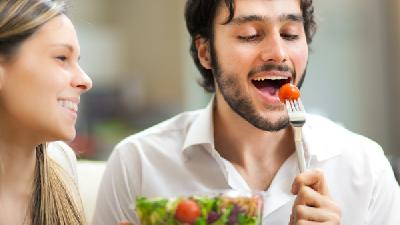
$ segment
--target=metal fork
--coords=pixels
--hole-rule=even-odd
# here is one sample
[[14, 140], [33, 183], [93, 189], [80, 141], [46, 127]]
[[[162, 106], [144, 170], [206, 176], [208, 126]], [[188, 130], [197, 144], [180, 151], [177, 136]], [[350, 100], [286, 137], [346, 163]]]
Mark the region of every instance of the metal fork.
[[305, 109], [299, 97], [297, 100], [286, 100], [286, 106], [288, 113], [290, 124], [292, 125], [294, 132], [294, 136], [297, 156], [299, 169], [301, 173], [305, 171], [307, 167], [304, 153], [302, 137], [302, 128], [306, 120], [305, 113]]

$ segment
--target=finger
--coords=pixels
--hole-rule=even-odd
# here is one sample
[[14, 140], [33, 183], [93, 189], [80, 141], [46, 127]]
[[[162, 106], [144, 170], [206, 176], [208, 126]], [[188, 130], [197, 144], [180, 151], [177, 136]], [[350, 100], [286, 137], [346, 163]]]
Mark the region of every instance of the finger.
[[320, 222], [310, 221], [303, 220], [299, 220], [294, 224], [297, 225], [321, 225], [321, 224]]
[[293, 206], [300, 205], [304, 205], [312, 207], [322, 208], [338, 213], [340, 213], [340, 207], [328, 196], [326, 196], [322, 195], [309, 187], [303, 185], [300, 189], [296, 198]]
[[303, 205], [297, 205], [294, 210], [295, 217], [297, 221], [294, 222], [296, 222], [300, 220], [311, 221], [325, 223], [323, 222], [328, 222], [334, 224], [339, 224], [340, 220], [340, 215], [333, 211], [327, 210], [329, 209], [320, 208], [316, 208]]
[[304, 185], [312, 188], [318, 192], [322, 194], [326, 194], [323, 192], [327, 192], [327, 186], [324, 175], [322, 171], [317, 169], [313, 169], [315, 170], [308, 170], [296, 176], [296, 177], [292, 185], [292, 192], [296, 195], [300, 187]]
[[296, 177], [292, 185], [292, 190], [291, 190], [293, 194], [297, 194], [301, 186], [308, 186], [310, 187], [321, 194], [327, 196], [329, 196], [328, 186], [323, 173], [321, 170], [316, 169], [314, 170], [308, 170], [296, 176]]
[[[302, 186], [296, 199], [293, 206], [292, 211], [293, 218], [291, 218], [292, 223], [289, 224], [295, 225], [298, 220], [303, 219], [313, 221], [329, 222], [335, 224], [340, 224], [341, 211], [338, 205], [328, 197], [324, 196], [307, 186]], [[318, 209], [320, 211], [314, 211]]]
[[132, 225], [134, 224], [127, 221], [122, 221], [118, 223], [120, 224], [118, 225]]
[[297, 196], [295, 200], [294, 205], [293, 207], [297, 205], [304, 205], [312, 207], [320, 207], [321, 205], [320, 200], [321, 202], [322, 196], [322, 195], [317, 192], [309, 187], [305, 186], [301, 186]]

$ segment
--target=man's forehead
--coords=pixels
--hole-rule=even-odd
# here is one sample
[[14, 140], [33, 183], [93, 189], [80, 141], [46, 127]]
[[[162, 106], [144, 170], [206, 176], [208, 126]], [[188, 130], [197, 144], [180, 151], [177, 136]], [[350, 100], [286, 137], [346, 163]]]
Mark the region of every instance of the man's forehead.
[[[234, 0], [234, 9], [233, 22], [240, 22], [244, 19], [251, 17], [257, 20], [279, 20], [286, 19], [298, 21], [303, 19], [298, 17], [301, 17], [302, 13], [300, 6], [300, 0]], [[217, 23], [225, 23], [229, 17], [230, 13], [229, 9], [224, 0], [221, 0], [217, 10], [216, 19]]]

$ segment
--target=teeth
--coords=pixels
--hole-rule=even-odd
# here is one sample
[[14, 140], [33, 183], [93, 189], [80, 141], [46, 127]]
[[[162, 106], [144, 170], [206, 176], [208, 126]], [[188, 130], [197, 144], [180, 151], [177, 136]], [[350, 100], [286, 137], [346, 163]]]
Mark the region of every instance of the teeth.
[[271, 76], [267, 77], [261, 77], [253, 79], [256, 81], [273, 80], [285, 80], [289, 79], [287, 77], [277, 76]]
[[78, 109], [78, 104], [75, 103], [71, 101], [65, 100], [58, 100], [58, 104], [62, 107], [69, 109], [76, 112]]

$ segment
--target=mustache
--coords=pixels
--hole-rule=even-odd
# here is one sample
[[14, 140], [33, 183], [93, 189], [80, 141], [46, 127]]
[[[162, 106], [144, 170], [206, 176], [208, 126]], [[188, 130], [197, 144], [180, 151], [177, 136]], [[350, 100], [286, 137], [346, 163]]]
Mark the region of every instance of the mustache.
[[249, 77], [251, 77], [258, 73], [262, 72], [277, 71], [285, 72], [289, 72], [291, 73], [293, 77], [295, 77], [295, 73], [294, 69], [290, 68], [288, 65], [284, 64], [264, 64], [263, 66], [257, 67], [253, 69], [249, 72]]

